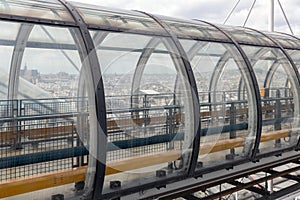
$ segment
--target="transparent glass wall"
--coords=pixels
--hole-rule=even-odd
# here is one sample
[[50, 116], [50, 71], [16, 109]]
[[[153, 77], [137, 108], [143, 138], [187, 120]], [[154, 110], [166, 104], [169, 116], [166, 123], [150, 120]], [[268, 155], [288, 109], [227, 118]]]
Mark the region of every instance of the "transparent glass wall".
[[[182, 63], [177, 52], [173, 50], [172, 43], [169, 38], [148, 36], [125, 33], [118, 33], [98, 31], [91, 31], [97, 51], [103, 76], [106, 102], [108, 134], [107, 165], [105, 181], [105, 191], [109, 190], [111, 181], [118, 180], [122, 182], [122, 187], [128, 187], [146, 182], [149, 177], [169, 177], [186, 171], [189, 163], [192, 142], [194, 138], [193, 121], [193, 115], [190, 90]], [[175, 85], [177, 79], [179, 84]]]
[[[279, 148], [288, 147], [296, 144], [298, 136], [297, 129], [298, 125], [299, 107], [299, 84], [295, 73], [289, 61], [279, 48], [274, 48], [246, 46], [242, 46], [245, 52], [250, 59], [259, 85], [262, 102], [262, 116], [263, 120], [262, 137], [260, 147], [262, 152], [274, 150]], [[273, 138], [273, 140], [269, 141], [265, 138]]]
[[[19, 30], [20, 26], [18, 23], [6, 22], [1, 21], [0, 27], [1, 26], [2, 27], [2, 31], [0, 33], [1, 41], [0, 46], [1, 44], [0, 54], [1, 58], [0, 64], [1, 62], [0, 69], [0, 100], [2, 100], [6, 101], [8, 97], [8, 85], [9, 81], [10, 65], [11, 59], [13, 52], [13, 41], [15, 41]], [[9, 114], [2, 109], [1, 109], [1, 116], [6, 116], [4, 115]], [[6, 41], [11, 41], [9, 42]]]
[[[200, 152], [198, 161], [203, 163], [203, 166], [208, 166], [219, 165], [225, 162], [233, 160], [238, 157], [246, 158], [251, 152], [256, 134], [255, 123], [255, 118], [252, 113], [254, 112], [253, 95], [252, 83], [248, 80], [251, 80], [245, 64], [235, 47], [231, 44], [225, 44], [213, 42], [207, 42], [191, 40], [180, 40], [184, 47], [188, 55], [191, 62], [198, 89], [200, 105], [201, 127], [201, 137]], [[243, 81], [247, 86], [240, 88], [240, 81]]]
[[[0, 175], [0, 183], [8, 180], [21, 179], [27, 179], [33, 176], [65, 170], [64, 177], [73, 169], [87, 164], [87, 154], [88, 138], [90, 134], [90, 122], [95, 115], [94, 110], [89, 110], [89, 106], [94, 106], [94, 102], [88, 99], [94, 99], [94, 93], [87, 89], [87, 84], [81, 84], [82, 82], [89, 83], [90, 77], [81, 61], [85, 59], [85, 53], [79, 50], [82, 45], [82, 41], [77, 39], [80, 32], [75, 28], [61, 28], [53, 26], [37, 25], [26, 23], [1, 22], [0, 25], [3, 30], [0, 34], [1, 77], [0, 120], [0, 160], [8, 160], [3, 168], [1, 164]], [[38, 198], [48, 198], [51, 192], [40, 193]], [[74, 156], [77, 151], [86, 152], [81, 156]], [[59, 188], [54, 194], [65, 188]], [[17, 158], [18, 162], [14, 162]]]

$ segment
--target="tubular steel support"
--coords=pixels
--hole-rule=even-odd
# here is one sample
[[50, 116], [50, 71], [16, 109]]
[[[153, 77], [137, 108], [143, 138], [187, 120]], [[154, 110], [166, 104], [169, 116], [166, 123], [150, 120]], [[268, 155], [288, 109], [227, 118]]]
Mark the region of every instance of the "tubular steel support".
[[[232, 54], [234, 60], [238, 67], [240, 71], [242, 72], [242, 68], [241, 70], [239, 67], [241, 66], [237, 63], [239, 62], [238, 58], [236, 58], [234, 57], [235, 53], [229, 48], [227, 48], [227, 49], [223, 55], [219, 60], [216, 65], [212, 74], [209, 85], [209, 92], [210, 92], [208, 97], [209, 99], [209, 103], [215, 103], [216, 101], [216, 97], [215, 90], [217, 86], [217, 84], [222, 74], [222, 72], [226, 64], [231, 57]], [[243, 80], [243, 75], [242, 77], [241, 75], [240, 81]], [[242, 75], [244, 74], [241, 73], [241, 74]], [[241, 88], [242, 87], [238, 88], [241, 89]], [[246, 78], [245, 76], [244, 78]]]
[[196, 20], [205, 23], [215, 28], [224, 34], [228, 38], [231, 40], [241, 55], [247, 67], [247, 71], [249, 74], [251, 79], [250, 82], [252, 83], [253, 91], [253, 99], [256, 101], [252, 103], [254, 103], [255, 109], [253, 110], [257, 113], [253, 113], [253, 119], [255, 119], [255, 122], [254, 127], [251, 128], [251, 124], [249, 124], [249, 130], [255, 133], [256, 133], [255, 141], [254, 143], [253, 150], [250, 156], [251, 159], [255, 159], [256, 153], [258, 152], [261, 135], [262, 127], [262, 115], [261, 100], [259, 88], [256, 77], [254, 73], [253, 69], [249, 60], [243, 49], [241, 47], [238, 42], [233, 39], [229, 34], [217, 26], [207, 22], [199, 20]]
[[193, 176], [194, 173], [197, 165], [198, 156], [199, 152], [200, 144], [200, 132], [201, 128], [200, 119], [200, 115], [199, 111], [200, 109], [198, 93], [197, 87], [194, 75], [192, 71], [191, 65], [188, 59], [188, 57], [177, 37], [164, 22], [163, 22], [157, 17], [151, 14], [143, 12], [140, 12], [148, 16], [158, 23], [164, 30], [168, 33], [172, 40], [176, 49], [180, 55], [180, 59], [184, 65], [185, 71], [187, 75], [188, 83], [190, 87], [191, 92], [192, 104], [192, 108], [194, 112], [194, 124], [193, 124], [195, 133], [191, 133], [194, 137], [192, 146], [193, 148], [190, 162], [187, 174], [189, 176]]
[[[197, 54], [199, 50], [205, 47], [208, 43], [204, 43], [204, 42], [199, 44], [199, 42], [196, 42], [189, 50], [187, 54], [189, 60], [192, 61]], [[174, 93], [177, 94], [179, 90], [179, 79], [177, 74], [176, 76], [174, 89]], [[201, 101], [199, 96], [199, 102]]]
[[[131, 108], [134, 109], [138, 107], [139, 101], [139, 96], [140, 86], [144, 70], [145, 70], [147, 62], [149, 61], [149, 59], [155, 50], [155, 49], [158, 45], [162, 43], [170, 53], [172, 61], [176, 69], [180, 68], [180, 66], [176, 60], [176, 56], [172, 55], [172, 46], [170, 45], [169, 44], [167, 40], [163, 38], [156, 38], [156, 37], [151, 39], [143, 50], [141, 56], [140, 56], [134, 73], [133, 78], [131, 89]], [[178, 73], [176, 76], [175, 82], [174, 93], [177, 94], [178, 78]], [[134, 113], [132, 113], [132, 118], [134, 118], [138, 117], [138, 112]]]
[[[263, 88], [269, 88], [272, 81], [274, 75], [279, 66], [279, 63], [275, 61], [269, 69], [267, 73], [264, 81]], [[268, 51], [264, 49], [261, 49], [257, 52], [256, 52], [254, 57], [255, 59], [253, 63], [252, 64], [254, 68], [257, 62], [258, 62], [260, 57], [264, 56]], [[239, 82], [239, 93], [238, 95], [240, 100], [241, 97], [240, 90], [245, 87], [244, 86], [243, 84], [244, 84], [242, 79], [240, 79]]]
[[280, 65], [276, 60], [271, 66], [268, 71], [265, 79], [263, 87], [266, 88], [270, 88], [271, 83], [273, 79], [273, 77], [275, 73]]
[[[294, 96], [296, 99], [294, 102], [294, 109], [296, 121], [296, 127], [299, 127], [299, 122], [298, 118], [300, 117], [300, 106], [299, 102], [300, 96], [300, 89], [299, 91], [300, 85], [300, 77], [299, 72], [292, 58], [291, 57], [283, 47], [275, 40], [271, 37], [264, 33], [254, 29], [250, 28], [248, 28], [248, 29], [256, 32], [264, 36], [274, 43], [274, 44], [278, 46], [278, 47], [287, 59], [290, 64], [291, 65], [296, 77], [295, 84], [298, 84], [294, 87], [296, 87], [296, 90]], [[296, 148], [299, 148], [300, 140], [297, 133], [298, 140], [296, 143]], [[294, 133], [295, 135], [297, 134], [295, 133]], [[292, 80], [291, 78], [290, 80]]]
[[[131, 89], [131, 107], [132, 109], [137, 108], [139, 100], [138, 101], [138, 97], [140, 89], [140, 85], [143, 73], [147, 63], [149, 60], [149, 59], [157, 46], [162, 42], [160, 38], [157, 38], [155, 37], [151, 39], [143, 50], [140, 56], [134, 72]], [[138, 113], [136, 114], [132, 113], [132, 118], [137, 117]]]
[[[102, 79], [100, 67], [97, 56], [94, 44], [90, 34], [87, 26], [77, 10], [69, 3], [63, 0], [59, 0], [67, 9], [73, 17], [76, 22], [81, 34], [79, 37], [81, 37], [83, 42], [82, 47], [85, 51], [86, 55], [85, 64], [89, 68], [85, 71], [91, 79], [92, 93], [93, 94], [88, 94], [92, 99], [95, 103], [96, 119], [94, 127], [97, 130], [93, 133], [96, 135], [91, 135], [90, 139], [92, 143], [90, 146], [90, 159], [87, 177], [89, 180], [87, 191], [87, 196], [92, 196], [93, 199], [99, 199], [102, 192], [105, 174], [106, 162], [107, 127], [106, 120], [106, 111], [104, 91], [103, 81]], [[96, 168], [96, 172], [93, 172], [92, 168]], [[89, 166], [94, 164], [96, 166]], [[92, 159], [91, 156], [95, 156]], [[89, 169], [91, 170], [89, 173]]]
[[31, 24], [21, 24], [16, 40], [15, 46], [13, 52], [9, 75], [8, 94], [8, 99], [11, 100], [17, 98], [18, 89], [19, 83], [19, 79], [21, 66], [24, 53], [29, 36], [34, 26]]

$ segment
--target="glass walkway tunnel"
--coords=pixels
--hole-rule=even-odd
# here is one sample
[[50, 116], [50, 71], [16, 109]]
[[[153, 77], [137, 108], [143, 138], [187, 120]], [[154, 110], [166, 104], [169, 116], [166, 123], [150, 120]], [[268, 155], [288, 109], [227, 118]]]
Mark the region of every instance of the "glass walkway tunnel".
[[[59, 0], [20, 1], [0, 0], [0, 77], [0, 188], [4, 188], [0, 198], [73, 183], [78, 190], [83, 189], [83, 196], [94, 199], [109, 198], [115, 195], [128, 194], [166, 185], [168, 183], [225, 168], [232, 167], [247, 162], [254, 162], [262, 158], [299, 149], [299, 88], [300, 40], [294, 36], [278, 33], [268, 33], [246, 28], [220, 26], [197, 20], [183, 20], [136, 11], [125, 11]], [[46, 198], [50, 193], [44, 192]], [[15, 191], [16, 184], [20, 189]], [[28, 187], [34, 181], [34, 186]]]

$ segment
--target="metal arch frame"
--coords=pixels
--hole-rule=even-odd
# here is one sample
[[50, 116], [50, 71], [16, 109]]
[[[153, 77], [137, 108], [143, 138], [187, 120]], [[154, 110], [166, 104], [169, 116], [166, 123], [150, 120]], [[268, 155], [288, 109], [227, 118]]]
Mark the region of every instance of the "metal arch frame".
[[[211, 78], [209, 91], [210, 91], [209, 99], [210, 103], [211, 101], [215, 102], [216, 100], [215, 92], [213, 92], [218, 82], [219, 77], [225, 66], [225, 65], [230, 57], [227, 56], [227, 57], [225, 61], [223, 63], [222, 61], [223, 59], [221, 58], [217, 64], [215, 69]], [[242, 88], [246, 87], [245, 86], [243, 79], [243, 76], [240, 77], [238, 92], [238, 97], [240, 101], [241, 98], [240, 93]], [[263, 51], [259, 51], [255, 53], [261, 56], [262, 56], [266, 53]], [[232, 49], [229, 49], [224, 53], [223, 57], [225, 57], [227, 53], [228, 56], [228, 51], [232, 51]], [[245, 90], [243, 90], [243, 97], [245, 97]], [[233, 58], [236, 63], [237, 61], [235, 57], [234, 56]], [[240, 68], [240, 65], [237, 64], [238, 68]], [[234, 55], [234, 53], [230, 53], [233, 55]], [[212, 97], [210, 96], [213, 95]], [[246, 76], [245, 78], [247, 78]]]
[[256, 122], [254, 125], [256, 129], [256, 136], [255, 141], [250, 159], [254, 160], [257, 153], [259, 149], [259, 145], [261, 136], [262, 126], [262, 114], [261, 99], [258, 85], [256, 77], [253, 70], [250, 62], [247, 56], [244, 51], [236, 40], [231, 37], [228, 33], [219, 27], [215, 25], [205, 21], [197, 20], [198, 21], [205, 23], [215, 28], [221, 32], [232, 41], [234, 45], [237, 49], [241, 55], [244, 60], [245, 63], [251, 79], [250, 82], [251, 82], [254, 89], [254, 97], [253, 97], [255, 101], [256, 107], [253, 109], [257, 112], [255, 116], [257, 117]]
[[[9, 76], [9, 80], [8, 97], [10, 99], [16, 98], [19, 82], [19, 75], [23, 56], [29, 36], [35, 24], [40, 25], [53, 25], [70, 28], [78, 27], [82, 33], [82, 28], [80, 22], [76, 23], [77, 24], [72, 23], [68, 23], [61, 21], [50, 20], [38, 19], [27, 17], [16, 17], [8, 15], [0, 15], [1, 19], [19, 22], [24, 22], [19, 29], [17, 37], [15, 46], [13, 52], [11, 64]], [[64, 5], [65, 6], [64, 2], [58, 1]], [[86, 48], [87, 53], [90, 50]], [[105, 111], [105, 106], [102, 112]], [[106, 170], [99, 170], [104, 172]], [[72, 34], [74, 39], [75, 35]], [[69, 9], [65, 10], [69, 12]], [[73, 16], [73, 13], [69, 13]], [[75, 16], [74, 19], [78, 19]], [[93, 42], [89, 43], [93, 45]], [[98, 73], [92, 73], [93, 75]], [[86, 47], [90, 45], [85, 45]], [[91, 56], [89, 52], [89, 57]], [[95, 97], [98, 99], [100, 97]], [[104, 102], [105, 100], [101, 101]], [[97, 121], [100, 122], [100, 120]], [[104, 130], [104, 128], [101, 129]], [[100, 78], [101, 80], [101, 75]], [[105, 126], [100, 126], [103, 127]], [[106, 124], [106, 120], [105, 121]]]
[[[189, 50], [187, 54], [189, 60], [192, 61], [197, 54], [199, 50], [203, 48], [208, 44], [209, 44], [209, 42], [203, 41], [199, 41], [203, 43], [202, 44], [198, 44], [199, 42], [198, 40]], [[178, 89], [179, 91], [178, 84], [178, 75], [176, 75], [175, 83], [174, 88], [174, 93], [177, 93]], [[199, 98], [199, 103], [200, 101], [200, 96]], [[199, 92], [198, 95], [199, 97]], [[197, 85], [197, 82], [196, 83]]]
[[[143, 72], [149, 59], [153, 53], [156, 47], [161, 43], [165, 43], [166, 48], [170, 49], [169, 45], [164, 41], [161, 41], [161, 38], [157, 38], [155, 37], [151, 39], [143, 50], [141, 55], [140, 56], [133, 76], [133, 80], [131, 90], [131, 96], [135, 96], [136, 97], [139, 93], [140, 84]], [[203, 45], [198, 45], [198, 40], [190, 49], [187, 55], [191, 55], [189, 59], [191, 60], [196, 55], [198, 51], [206, 45], [206, 43], [203, 43]], [[135, 99], [131, 99], [131, 108], [135, 108], [136, 105], [138, 105], [138, 98], [133, 98]], [[176, 93], [178, 85], [178, 75], [176, 75], [174, 90], [175, 94]], [[174, 62], [173, 57], [171, 57], [173, 61], [173, 62], [176, 66], [176, 62]]]
[[201, 129], [200, 114], [198, 111], [200, 110], [199, 100], [197, 87], [194, 75], [189, 61], [185, 51], [178, 39], [175, 33], [174, 34], [167, 25], [159, 18], [151, 14], [144, 12], [138, 11], [141, 13], [150, 17], [151, 18], [161, 26], [171, 38], [172, 41], [174, 46], [180, 55], [180, 59], [183, 63], [188, 80], [188, 82], [191, 88], [191, 93], [192, 105], [194, 112], [194, 131], [196, 131], [193, 136], [194, 138], [192, 148], [193, 148], [187, 172], [187, 176], [193, 177], [192, 176], [194, 175], [197, 164], [200, 146], [200, 133]]
[[270, 88], [271, 82], [272, 84], [273, 77], [278, 68], [279, 68], [280, 64], [279, 62], [275, 61], [271, 66], [266, 75], [263, 86], [265, 88]]
[[[162, 42], [161, 39], [162, 38], [153, 37], [147, 44], [144, 49], [143, 49], [138, 61], [133, 75], [131, 89], [131, 98], [130, 102], [131, 108], [136, 108], [136, 107], [138, 104], [138, 99], [137, 95], [139, 94], [140, 86], [140, 84], [144, 70], [149, 59], [157, 46]], [[135, 114], [133, 114], [133, 112], [131, 117], [134, 118]]]
[[[266, 51], [263, 47], [262, 49], [260, 49], [256, 52], [255, 53], [255, 60], [253, 64], [252, 62], [252, 66], [254, 70], [254, 67], [259, 60], [259, 58], [267, 53], [267, 49]], [[245, 86], [241, 86], [243, 85], [243, 81], [241, 78], [239, 81], [239, 88], [243, 88]], [[239, 92], [238, 96], [240, 97], [241, 96], [240, 92]], [[271, 47], [266, 47], [269, 48], [273, 48]], [[242, 90], [238, 90], [240, 91]]]
[[[289, 33], [279, 32], [275, 32], [277, 33], [284, 36], [288, 36], [294, 38], [294, 39], [299, 41], [300, 43], [300, 38], [294, 35], [288, 34]], [[287, 48], [289, 50], [300, 51], [300, 49]], [[286, 82], [285, 86], [286, 84], [286, 88], [289, 82], [289, 77], [286, 81]], [[269, 37], [273, 38], [276, 42], [276, 38], [274, 38], [271, 36]], [[299, 140], [299, 147], [300, 145], [300, 138]], [[294, 61], [291, 56], [290, 56], [293, 61], [294, 63]], [[300, 69], [299, 67], [298, 72]], [[289, 52], [288, 55], [290, 55]], [[284, 48], [285, 50], [285, 47], [283, 47]]]
[[[299, 41], [300, 43], [300, 38], [294, 35], [293, 35], [286, 33], [280, 32], [276, 32], [282, 35], [288, 36], [294, 38], [294, 39]], [[288, 87], [289, 82], [290, 82], [289, 78], [287, 78], [285, 86]], [[300, 137], [297, 145], [298, 150], [300, 146], [300, 145]], [[288, 50], [300, 51], [300, 49], [294, 49], [292, 48]], [[290, 56], [293, 61], [294, 63], [294, 61], [291, 56]], [[298, 73], [300, 69], [300, 68], [298, 68]], [[272, 35], [271, 37], [273, 38]], [[290, 55], [289, 52], [288, 54]], [[294, 51], [293, 53], [295, 53]]]
[[[25, 49], [30, 35], [35, 25], [31, 23], [22, 23], [18, 31], [18, 33], [14, 47], [10, 68], [9, 77], [8, 95], [8, 99], [13, 99], [17, 98], [19, 86], [19, 76], [22, 62]], [[62, 53], [73, 66], [78, 70], [75, 65], [65, 52], [64, 50], [61, 50]], [[54, 38], [52, 38], [50, 34], [43, 29], [50, 39], [54, 42]]]
[[[295, 72], [295, 74], [298, 80], [298, 84], [300, 85], [300, 75], [296, 65], [295, 64], [289, 53], [288, 53], [284, 47], [271, 36], [263, 32], [250, 28], [245, 28], [251, 30], [263, 35], [264, 36], [273, 42], [282, 52], [286, 57], [288, 60], [292, 67]], [[300, 39], [293, 35], [292, 35], [285, 33], [280, 33], [291, 37], [294, 37], [292, 38], [296, 39], [300, 41]], [[297, 50], [296, 48], [295, 50]]]
[[[264, 36], [273, 42], [282, 52], [288, 60], [293, 69], [297, 80], [298, 86], [298, 88], [296, 85], [296, 92], [298, 92], [298, 99], [300, 99], [300, 90], [299, 92], [300, 84], [300, 75], [298, 70], [293, 60], [287, 52], [275, 39], [264, 33], [257, 30], [250, 28], [246, 28], [253, 31], [255, 31], [260, 34]], [[294, 112], [298, 115], [296, 116], [297, 120], [298, 121], [299, 121], [298, 119], [300, 115], [300, 105], [298, 104], [298, 108], [297, 106], [294, 105]], [[297, 133], [298, 140], [295, 146], [297, 147], [295, 148], [299, 148], [300, 142], [300, 138]], [[295, 109], [297, 107], [298, 110], [298, 111]]]
[[[228, 47], [224, 47], [227, 48], [227, 49], [219, 60], [214, 69], [213, 73], [211, 77], [209, 88], [209, 103], [214, 102], [216, 102], [216, 96], [214, 88], [216, 88], [219, 78], [226, 64], [230, 58], [232, 58], [236, 64], [239, 70], [241, 71], [240, 65], [238, 63], [238, 59], [232, 49]], [[241, 96], [240, 96], [242, 88], [244, 88], [243, 76], [242, 72], [241, 75], [238, 87], [238, 100], [241, 100]], [[243, 90], [243, 97], [245, 97], [245, 90]], [[225, 59], [225, 60], [223, 59], [224, 57]]]
[[[227, 49], [219, 60], [215, 67], [210, 80], [209, 89], [209, 102], [211, 103], [213, 99], [214, 104], [216, 100], [215, 87], [216, 89], [216, 87], [221, 74], [226, 64], [230, 58], [234, 58], [233, 59], [240, 70], [240, 65], [237, 63], [238, 61], [236, 57], [234, 51], [233, 53], [231, 48], [225, 47]], [[242, 80], [242, 77], [239, 79]], [[212, 93], [213, 91], [213, 95], [212, 97]], [[234, 56], [229, 56], [232, 55]], [[239, 90], [238, 92], [240, 92]]]
[[34, 26], [33, 24], [21, 24], [20, 28], [19, 28], [17, 37], [12, 56], [9, 75], [8, 92], [8, 100], [17, 98], [18, 89], [19, 83], [19, 78], [20, 70], [24, 53], [30, 34]]
[[[106, 165], [106, 155], [107, 133], [106, 114], [105, 99], [103, 82], [101, 73], [100, 64], [97, 57], [94, 44], [90, 34], [89, 33], [87, 25], [84, 21], [82, 17], [79, 13], [74, 6], [64, 0], [58, 0], [70, 13], [76, 22], [78, 28], [81, 34], [81, 36], [86, 53], [87, 57], [86, 61], [90, 70], [89, 72], [92, 80], [91, 81], [95, 94], [95, 106], [96, 116], [98, 124], [96, 124], [97, 129], [96, 134], [96, 150], [96, 154], [97, 158], [96, 163], [96, 170], [95, 175], [92, 171], [90, 176], [95, 176], [92, 178], [93, 186], [93, 192], [86, 194], [87, 196], [91, 195], [91, 198], [95, 199], [99, 198], [102, 192], [104, 182]], [[100, 126], [99, 128], [98, 123]]]
[[[209, 83], [209, 87], [208, 102], [211, 103], [213, 99], [214, 104], [215, 103], [216, 99], [215, 89], [218, 81], [223, 70], [226, 64], [230, 57], [229, 56], [230, 54], [228, 50], [226, 50], [222, 56], [218, 61], [215, 67], [211, 76], [210, 82]], [[210, 93], [212, 93], [212, 89], [214, 90], [213, 94]]]
[[[176, 55], [174, 56], [172, 52], [172, 48], [166, 40], [165, 38], [159, 38], [155, 37], [151, 39], [143, 50], [141, 55], [140, 56], [134, 73], [132, 85], [131, 90], [131, 108], [137, 108], [138, 102], [138, 98], [142, 76], [147, 63], [149, 59], [155, 50], [155, 49], [158, 45], [162, 43], [170, 53], [169, 54], [176, 69], [178, 69], [180, 66], [176, 60]], [[178, 74], [176, 75], [174, 91], [176, 93], [177, 86]], [[133, 114], [132, 112], [132, 118], [137, 117], [139, 113]], [[141, 125], [136, 124], [139, 126]]]
[[[131, 90], [131, 108], [135, 109], [136, 107], [137, 109], [138, 101], [138, 97], [140, 89], [140, 85], [143, 73], [145, 69], [146, 65], [154, 51], [157, 46], [162, 43], [166, 48], [169, 52], [169, 54], [176, 69], [180, 67], [176, 61], [176, 56], [172, 56], [172, 49], [171, 45], [169, 45], [168, 41], [165, 40], [165, 38], [159, 38], [155, 37], [151, 39], [143, 50], [140, 56], [134, 72], [132, 85]], [[178, 74], [176, 74], [175, 84], [174, 88], [174, 92], [176, 95], [177, 88]], [[133, 115], [133, 111], [131, 117], [134, 118], [138, 117], [138, 112], [134, 114]], [[137, 124], [137, 126], [141, 126], [139, 125]]]

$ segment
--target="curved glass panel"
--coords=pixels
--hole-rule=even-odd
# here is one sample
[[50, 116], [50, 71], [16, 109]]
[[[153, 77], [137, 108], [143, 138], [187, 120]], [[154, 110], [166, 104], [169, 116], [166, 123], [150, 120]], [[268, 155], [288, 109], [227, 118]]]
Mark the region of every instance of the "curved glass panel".
[[167, 24], [174, 33], [178, 35], [179, 38], [184, 36], [185, 37], [196, 37], [200, 39], [212, 39], [226, 41], [230, 41], [227, 37], [218, 30], [215, 28], [199, 21], [193, 20], [185, 20], [181, 19], [181, 20], [174, 18], [163, 16], [158, 15], [162, 20], [163, 22]]
[[[108, 134], [107, 167], [105, 181], [105, 193], [111, 191], [110, 182], [114, 180], [120, 180], [124, 189], [149, 182], [149, 178], [160, 177], [160, 180], [186, 172], [190, 157], [191, 147], [194, 137], [193, 113], [190, 90], [183, 65], [181, 61], [169, 38], [99, 31], [90, 31], [93, 36], [102, 71], [105, 88]], [[101, 42], [96, 40], [97, 35], [107, 35]], [[180, 80], [178, 87], [174, 92], [176, 79]]]
[[290, 49], [299, 49], [300, 44], [300, 40], [286, 34], [279, 33], [275, 33], [275, 32], [273, 33], [266, 33], [267, 35], [271, 37], [279, 43], [282, 47]]
[[[199, 94], [201, 123], [201, 136], [200, 153], [197, 161], [203, 163], [203, 167], [208, 167], [227, 163], [237, 158], [247, 158], [251, 153], [256, 135], [256, 120], [253, 93], [252, 85], [245, 63], [234, 45], [230, 44], [187, 40], [181, 40], [182, 43], [190, 59], [197, 84]], [[239, 87], [240, 78], [246, 83], [244, 88]], [[239, 94], [243, 94], [242, 98]]]
[[243, 28], [239, 27], [231, 27], [222, 25], [218, 26], [221, 28], [228, 33], [229, 33], [232, 38], [239, 43], [248, 44], [260, 45], [265, 46], [272, 46], [276, 47], [272, 41], [270, 39], [259, 33], [250, 29]]
[[[6, 168], [0, 167], [0, 183], [7, 181], [22, 180], [26, 181], [39, 176], [45, 177], [50, 176], [54, 177], [59, 171], [64, 173], [63, 177], [72, 176], [73, 172], [80, 169], [84, 173], [86, 168], [88, 152], [86, 148], [89, 142], [89, 138], [94, 129], [95, 114], [93, 109], [88, 109], [95, 106], [94, 99], [94, 91], [89, 83], [91, 79], [88, 71], [82, 63], [86, 57], [86, 53], [80, 50], [82, 42], [79, 37], [81, 33], [75, 28], [61, 28], [52, 26], [38, 25], [23, 23], [10, 23], [11, 39], [4, 31], [0, 33], [1, 41], [0, 47], [1, 64], [0, 123], [0, 153], [1, 165], [5, 159]], [[65, 191], [70, 185], [50, 191], [30, 194], [35, 198], [45, 199], [54, 194]], [[7, 22], [0, 22], [0, 26], [7, 27]], [[32, 199], [25, 195], [24, 199]], [[80, 181], [84, 181], [83, 177]]]
[[73, 18], [72, 17], [63, 5], [61, 5], [58, 1], [54, 0], [37, 0], [39, 1], [31, 0], [6, 0], [0, 2], [0, 15], [6, 15], [17, 16], [28, 17], [44, 19], [51, 20], [61, 21], [74, 22]]
[[242, 47], [250, 59], [261, 91], [262, 107], [262, 114], [263, 124], [260, 148], [261, 152], [271, 151], [275, 151], [281, 148], [293, 146], [297, 143], [298, 134], [297, 130], [299, 118], [299, 84], [295, 73], [290, 63], [280, 49], [263, 47], [243, 46]]
[[[20, 25], [16, 23], [9, 22], [5, 22], [1, 21], [0, 24], [1, 29], [0, 36], [0, 58], [1, 62], [0, 67], [0, 99], [4, 105], [7, 100], [8, 96], [9, 75], [10, 69], [10, 64], [11, 60], [10, 59], [12, 56], [13, 52], [13, 48], [14, 42], [16, 39]], [[1, 114], [0, 116], [10, 115], [12, 114], [8, 114], [5, 110], [1, 109]]]
[[142, 30], [156, 32], [163, 32], [163, 29], [152, 19], [147, 16], [142, 14], [138, 12], [130, 11], [118, 10], [114, 10], [107, 8], [98, 6], [96, 7], [91, 5], [73, 2], [73, 4], [78, 10], [84, 20], [88, 25], [92, 25], [100, 27], [105, 29], [111, 27], [116, 28], [120, 28], [132, 30]]

